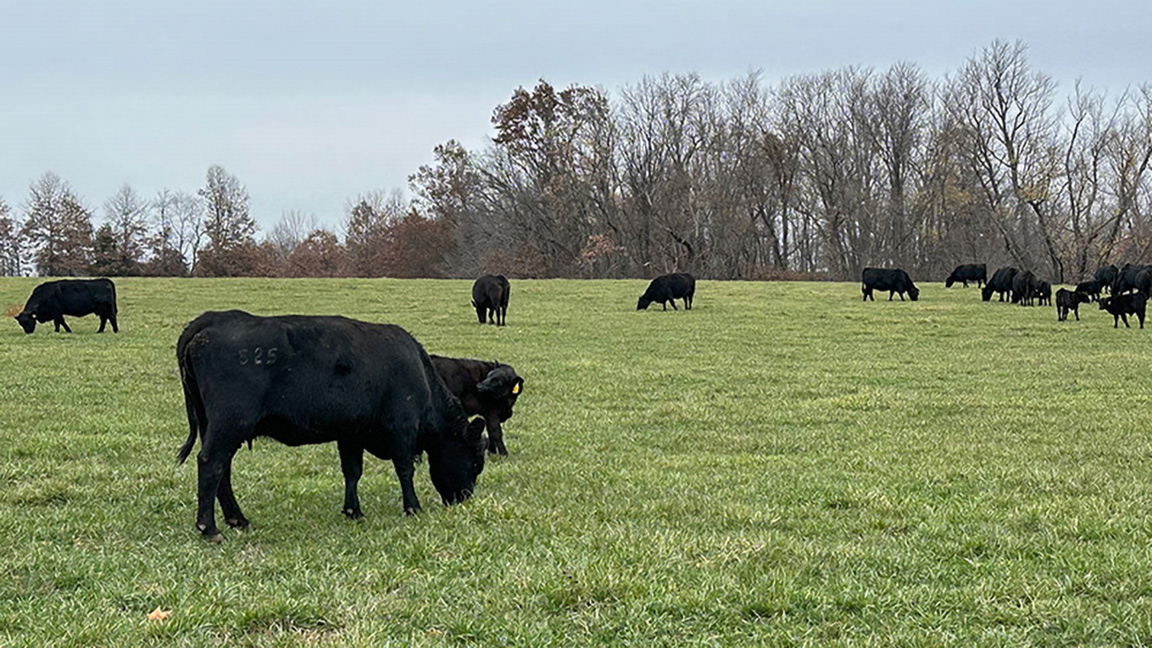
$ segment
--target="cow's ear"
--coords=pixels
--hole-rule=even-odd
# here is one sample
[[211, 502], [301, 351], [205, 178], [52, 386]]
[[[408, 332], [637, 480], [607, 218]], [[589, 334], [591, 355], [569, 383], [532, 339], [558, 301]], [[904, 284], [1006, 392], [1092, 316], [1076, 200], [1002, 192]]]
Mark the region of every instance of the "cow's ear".
[[476, 388], [478, 392], [485, 393], [494, 392], [499, 389], [500, 386], [497, 374], [495, 368], [486, 375], [484, 380], [477, 384]]
[[472, 443], [476, 443], [480, 441], [486, 428], [486, 423], [484, 418], [480, 417], [476, 417], [469, 422], [466, 434], [466, 440]]

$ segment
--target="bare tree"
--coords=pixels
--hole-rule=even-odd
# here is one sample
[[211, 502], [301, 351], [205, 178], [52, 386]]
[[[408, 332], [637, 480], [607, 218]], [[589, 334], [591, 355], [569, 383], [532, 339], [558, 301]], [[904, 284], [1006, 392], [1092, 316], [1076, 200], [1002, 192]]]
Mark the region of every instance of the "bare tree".
[[0, 276], [21, 276], [24, 270], [23, 239], [18, 224], [13, 217], [9, 205], [0, 197]]
[[249, 276], [256, 272], [255, 264], [264, 264], [263, 251], [258, 251], [253, 237], [256, 231], [256, 225], [249, 213], [249, 195], [237, 178], [218, 165], [213, 165], [208, 169], [205, 186], [197, 192], [205, 204], [204, 230], [208, 240], [208, 247], [201, 251], [196, 271], [209, 276]]
[[54, 173], [47, 172], [38, 180], [30, 185], [29, 196], [25, 205], [26, 216], [21, 235], [32, 245], [34, 260], [38, 273], [44, 276], [55, 276], [84, 274], [91, 263], [92, 245], [92, 234], [91, 213], [72, 192], [69, 186]]
[[129, 185], [125, 184], [110, 198], [104, 203], [105, 223], [108, 225], [117, 258], [103, 274], [125, 275], [138, 274], [140, 265], [145, 254], [148, 236], [148, 203], [141, 199]]

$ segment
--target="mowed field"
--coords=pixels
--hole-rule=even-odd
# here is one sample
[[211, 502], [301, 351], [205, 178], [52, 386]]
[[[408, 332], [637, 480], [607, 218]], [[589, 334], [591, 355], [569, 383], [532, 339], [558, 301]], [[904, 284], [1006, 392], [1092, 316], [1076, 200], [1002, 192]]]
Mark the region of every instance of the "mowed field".
[[[692, 312], [635, 311], [643, 281], [514, 281], [507, 328], [478, 325], [469, 304], [470, 281], [117, 279], [121, 333], [96, 335], [96, 318], [70, 319], [74, 335], [54, 334], [48, 324], [29, 337], [9, 318], [0, 325], [0, 644], [17, 646], [272, 645], [1146, 645], [1152, 642], [1152, 329], [1112, 329], [1112, 317], [1086, 304], [1080, 322], [1057, 323], [1055, 309], [980, 302], [978, 290], [922, 284], [921, 302], [861, 302], [857, 283], [747, 283], [700, 281]], [[344, 485], [334, 444], [292, 449], [264, 439], [236, 454], [233, 482], [252, 529], [211, 546], [194, 530], [196, 463], [175, 466], [175, 452], [188, 432], [173, 347], [184, 324], [204, 310], [236, 307], [260, 314], [335, 314], [401, 325], [433, 353], [495, 359], [512, 364], [527, 380], [514, 417], [504, 425], [510, 457], [489, 460], [471, 502], [445, 509], [420, 464], [416, 484], [425, 512], [406, 519], [392, 465], [367, 456], [360, 491], [366, 519], [350, 523], [340, 513]], [[0, 305], [24, 302], [37, 279], [2, 279]], [[145, 619], [157, 606], [172, 613], [164, 622]]]

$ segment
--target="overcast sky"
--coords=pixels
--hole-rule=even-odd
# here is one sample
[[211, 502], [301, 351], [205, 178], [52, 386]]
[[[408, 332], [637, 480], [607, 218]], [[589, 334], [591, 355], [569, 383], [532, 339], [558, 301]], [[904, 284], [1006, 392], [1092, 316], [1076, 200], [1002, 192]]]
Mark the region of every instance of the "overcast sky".
[[254, 216], [266, 231], [289, 209], [310, 212], [334, 229], [342, 219], [347, 199], [372, 189], [404, 188], [411, 173], [431, 160], [433, 146], [453, 138], [476, 150], [491, 135], [489, 116], [518, 86], [531, 87], [542, 77], [558, 88], [574, 84], [602, 87], [610, 93], [649, 74], [694, 72], [715, 83], [760, 70], [770, 84], [785, 76], [853, 65], [885, 68], [898, 61], [914, 61], [933, 78], [941, 78], [994, 39], [1026, 41], [1032, 66], [1056, 78], [1064, 95], [1076, 80], [1115, 93], [1152, 80], [1152, 3], [1148, 0], [1039, 1], [999, 0], [715, 0], [643, 2], [593, 0], [559, 3], [516, 1], [369, 2], [115, 1], [0, 0], [0, 198], [19, 211], [30, 183], [46, 171], [56, 171], [102, 216], [102, 202], [126, 182], [147, 198], [163, 187], [193, 192], [202, 185], [208, 165], [221, 164], [248, 187]]

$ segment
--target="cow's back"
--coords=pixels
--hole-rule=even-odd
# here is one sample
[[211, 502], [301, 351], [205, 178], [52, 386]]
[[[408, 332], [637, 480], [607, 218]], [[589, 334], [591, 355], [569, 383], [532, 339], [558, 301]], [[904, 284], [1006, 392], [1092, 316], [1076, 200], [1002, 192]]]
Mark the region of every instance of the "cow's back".
[[263, 420], [286, 420], [321, 431], [340, 433], [342, 429], [372, 426], [394, 416], [425, 418], [443, 389], [422, 347], [404, 330], [391, 325], [366, 323], [339, 317], [300, 316], [258, 317], [240, 311], [208, 312], [190, 323], [178, 342], [180, 360], [194, 380], [207, 410]]

